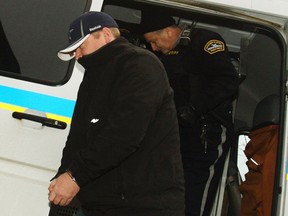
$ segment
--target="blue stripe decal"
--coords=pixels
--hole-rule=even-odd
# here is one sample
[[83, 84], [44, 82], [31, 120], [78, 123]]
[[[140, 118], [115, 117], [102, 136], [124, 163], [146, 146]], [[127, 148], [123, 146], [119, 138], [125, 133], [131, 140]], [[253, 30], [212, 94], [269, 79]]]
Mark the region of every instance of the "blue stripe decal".
[[69, 117], [71, 118], [72, 116], [75, 104], [75, 101], [61, 98], [33, 92], [0, 85], [0, 102], [6, 103], [31, 109], [43, 112], [48, 113]]

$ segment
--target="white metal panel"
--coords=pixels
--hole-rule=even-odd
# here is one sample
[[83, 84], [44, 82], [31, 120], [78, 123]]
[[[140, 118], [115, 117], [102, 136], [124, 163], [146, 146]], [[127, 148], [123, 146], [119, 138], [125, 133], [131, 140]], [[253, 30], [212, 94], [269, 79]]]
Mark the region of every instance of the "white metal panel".
[[[69, 130], [69, 126], [64, 130], [46, 127], [38, 123], [23, 120], [13, 119], [11, 110], [0, 109], [0, 191], [1, 215], [10, 216], [41, 216], [48, 215], [49, 210], [48, 193], [48, 187], [50, 179], [55, 175], [56, 171], [59, 166], [63, 148], [65, 144], [66, 138]], [[45, 95], [57, 97], [70, 100], [75, 100], [79, 85], [83, 76], [83, 68], [76, 63], [74, 68], [72, 77], [65, 85], [53, 87], [15, 79], [0, 76], [0, 85]], [[93, 0], [91, 6], [91, 10], [101, 11], [103, 0]]]
[[270, 13], [278, 15], [288, 16], [288, 0], [204, 0], [204, 1], [217, 3], [231, 6], [236, 7], [234, 6], [248, 9], [252, 9], [258, 11]]
[[[282, 216], [287, 216], [288, 214], [288, 129], [287, 124], [288, 126], [288, 120], [287, 115], [288, 113], [286, 109], [285, 112], [284, 131], [283, 137], [284, 135], [282, 155], [283, 155], [283, 164], [281, 168], [281, 186], [282, 186], [280, 195], [279, 196], [279, 201], [277, 209], [278, 209], [277, 215]], [[288, 100], [286, 96], [286, 102], [285, 100], [286, 106], [287, 108], [288, 106]]]

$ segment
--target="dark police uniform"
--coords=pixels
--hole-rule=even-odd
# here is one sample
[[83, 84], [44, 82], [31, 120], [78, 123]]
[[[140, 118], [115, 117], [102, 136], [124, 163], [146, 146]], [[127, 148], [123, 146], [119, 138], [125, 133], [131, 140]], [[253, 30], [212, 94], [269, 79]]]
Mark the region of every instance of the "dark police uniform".
[[219, 34], [203, 29], [195, 29], [184, 30], [180, 39], [176, 47], [168, 53], [160, 57], [166, 69], [171, 86], [174, 90], [175, 96], [174, 98], [178, 114], [178, 119], [180, 128], [181, 150], [185, 175], [186, 187], [186, 215], [209, 215], [212, 207], [220, 178], [222, 174], [224, 163], [227, 153], [233, 141], [232, 106], [232, 102], [237, 94], [238, 84], [238, 76], [231, 62], [225, 42]]

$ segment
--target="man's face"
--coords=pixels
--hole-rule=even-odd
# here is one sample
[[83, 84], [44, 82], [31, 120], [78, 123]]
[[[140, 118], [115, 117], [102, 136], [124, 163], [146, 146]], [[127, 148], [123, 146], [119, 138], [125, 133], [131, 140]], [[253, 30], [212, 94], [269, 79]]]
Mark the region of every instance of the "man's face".
[[98, 31], [96, 36], [91, 34], [75, 51], [75, 56], [76, 60], [77, 60], [82, 57], [90, 54], [96, 51], [103, 46], [107, 44], [107, 42], [102, 31]]
[[173, 46], [173, 42], [169, 36], [169, 29], [167, 28], [159, 31], [150, 32], [143, 35], [146, 41], [150, 44], [153, 51], [158, 51], [163, 53], [164, 54], [168, 53], [172, 48]]

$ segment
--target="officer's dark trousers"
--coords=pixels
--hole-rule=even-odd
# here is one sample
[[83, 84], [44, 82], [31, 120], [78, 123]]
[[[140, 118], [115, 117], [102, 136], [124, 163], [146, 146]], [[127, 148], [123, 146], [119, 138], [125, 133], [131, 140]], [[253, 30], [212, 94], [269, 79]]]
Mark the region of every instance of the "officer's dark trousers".
[[232, 141], [232, 129], [228, 129], [220, 124], [212, 121], [208, 123], [207, 131], [205, 140], [206, 144], [200, 137], [202, 128], [200, 124], [196, 127], [192, 128], [180, 128], [180, 132], [181, 148], [186, 186], [186, 210], [185, 212], [186, 216], [210, 216], [211, 211], [223, 169], [226, 156]]

